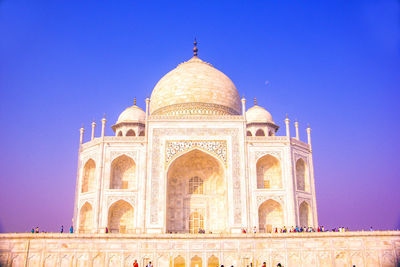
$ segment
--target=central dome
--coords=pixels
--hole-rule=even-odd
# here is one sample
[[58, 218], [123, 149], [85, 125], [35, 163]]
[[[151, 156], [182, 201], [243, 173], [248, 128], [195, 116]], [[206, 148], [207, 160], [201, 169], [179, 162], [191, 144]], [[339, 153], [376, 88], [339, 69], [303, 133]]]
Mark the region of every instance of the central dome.
[[233, 82], [224, 74], [215, 68], [210, 64], [203, 61], [195, 56], [188, 61], [180, 64], [174, 69], [165, 75], [156, 85], [151, 95], [150, 112], [153, 115], [237, 115], [241, 114], [241, 104], [239, 94]]

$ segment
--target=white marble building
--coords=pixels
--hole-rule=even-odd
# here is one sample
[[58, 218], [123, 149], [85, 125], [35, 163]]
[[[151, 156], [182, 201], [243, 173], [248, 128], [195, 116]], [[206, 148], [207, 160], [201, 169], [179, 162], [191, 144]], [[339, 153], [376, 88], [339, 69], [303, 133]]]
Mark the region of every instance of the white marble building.
[[136, 105], [126, 108], [112, 127], [116, 136], [105, 136], [106, 119], [102, 119], [102, 133], [100, 137], [94, 137], [95, 122], [93, 123], [91, 140], [83, 144], [84, 129], [81, 129], [81, 139], [74, 211], [74, 229], [80, 233], [103, 233], [107, 227], [111, 233], [197, 233], [201, 228], [207, 233], [239, 233], [243, 228], [253, 232], [255, 226], [258, 232], [269, 232], [276, 227], [291, 226], [318, 226], [310, 132], [309, 126], [307, 131], [308, 143], [299, 140], [299, 124], [295, 123], [296, 132], [292, 138], [289, 129], [289, 119], [285, 120], [286, 131], [279, 135], [279, 127], [266, 109], [256, 104], [246, 111], [246, 99], [240, 99], [238, 90], [229, 78], [211, 65], [198, 58], [196, 45], [194, 55], [189, 61], [180, 64], [161, 79], [154, 88], [150, 99], [146, 99], [145, 111]]

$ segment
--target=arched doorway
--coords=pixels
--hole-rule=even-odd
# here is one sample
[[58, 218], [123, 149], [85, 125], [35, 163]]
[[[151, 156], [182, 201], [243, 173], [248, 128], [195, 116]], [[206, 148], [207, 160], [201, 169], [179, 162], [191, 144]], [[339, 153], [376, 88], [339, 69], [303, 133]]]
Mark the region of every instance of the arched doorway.
[[220, 161], [207, 153], [197, 149], [195, 149], [181, 156], [174, 160], [168, 169], [167, 180], [166, 231], [176, 233], [198, 233], [198, 229], [201, 228], [208, 232], [218, 233], [227, 231], [226, 227], [227, 223], [226, 186], [224, 168]]
[[93, 211], [92, 207], [90, 203], [86, 202], [81, 208], [79, 216], [79, 232], [82, 233], [89, 233], [92, 231], [93, 227]]
[[95, 190], [95, 173], [96, 165], [93, 159], [89, 159], [84, 166], [83, 173], [82, 183], [81, 190], [82, 193], [89, 192], [91, 192]]
[[111, 170], [110, 189], [132, 189], [135, 187], [136, 179], [135, 175], [136, 173], [136, 165], [133, 159], [125, 155], [123, 155], [113, 160], [111, 166]]
[[108, 227], [110, 232], [113, 233], [128, 233], [133, 231], [133, 207], [127, 202], [123, 200], [120, 200], [116, 202], [109, 208], [108, 217]]
[[300, 226], [306, 227], [308, 226], [312, 226], [311, 219], [311, 212], [309, 204], [305, 201], [304, 201], [300, 204], [299, 209], [299, 216]]
[[269, 155], [265, 155], [257, 161], [256, 167], [257, 173], [257, 189], [277, 189], [282, 188], [282, 174], [281, 170], [280, 161], [276, 157]]
[[259, 222], [259, 226], [260, 232], [272, 232], [274, 228], [281, 228], [283, 225], [284, 219], [283, 212], [281, 204], [276, 201], [270, 199], [266, 201], [261, 204], [258, 210]]

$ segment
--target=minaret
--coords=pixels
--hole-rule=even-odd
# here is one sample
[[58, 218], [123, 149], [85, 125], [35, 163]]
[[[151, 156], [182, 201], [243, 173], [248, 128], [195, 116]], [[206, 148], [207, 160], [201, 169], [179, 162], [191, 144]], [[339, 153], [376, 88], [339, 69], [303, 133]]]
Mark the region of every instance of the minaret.
[[310, 151], [312, 150], [311, 141], [311, 129], [309, 125], [309, 123], [306, 130], [307, 131], [308, 143], [310, 147]]
[[94, 120], [93, 119], [92, 126], [91, 140], [94, 140], [95, 132], [95, 128], [96, 124]]
[[298, 141], [299, 139], [299, 125], [297, 120], [295, 121], [295, 125], [296, 137], [295, 137]]
[[84, 143], [83, 142], [84, 132], [85, 131], [83, 127], [83, 123], [82, 126], [80, 129], [80, 144]]
[[289, 137], [290, 137], [290, 133], [289, 122], [290, 122], [286, 113], [285, 125], [286, 123], [286, 136]]
[[105, 115], [104, 113], [102, 120], [102, 124], [101, 137], [103, 138], [105, 135], [105, 130], [106, 122]]
[[242, 104], [242, 115], [244, 119], [245, 121], [246, 119], [246, 106], [245, 108], [246, 98], [245, 100], [244, 95], [241, 100]]

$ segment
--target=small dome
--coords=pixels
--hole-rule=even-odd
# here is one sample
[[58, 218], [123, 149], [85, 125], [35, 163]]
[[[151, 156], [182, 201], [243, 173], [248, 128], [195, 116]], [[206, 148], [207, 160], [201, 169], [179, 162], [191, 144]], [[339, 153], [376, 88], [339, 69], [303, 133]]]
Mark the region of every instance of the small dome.
[[161, 78], [154, 88], [151, 95], [150, 112], [153, 115], [201, 114], [206, 115], [208, 114], [219, 115], [237, 115], [241, 114], [241, 104], [239, 94], [233, 82], [224, 74], [215, 68], [210, 64], [203, 61], [195, 56], [186, 62], [180, 64], [174, 69]]
[[116, 124], [123, 123], [145, 123], [145, 118], [146, 116], [144, 111], [139, 107], [135, 105], [132, 106], [127, 108], [126, 108], [119, 116]]
[[274, 122], [271, 114], [265, 109], [264, 108], [257, 105], [255, 105], [246, 112], [246, 115], [247, 123], [270, 123], [274, 124]]

